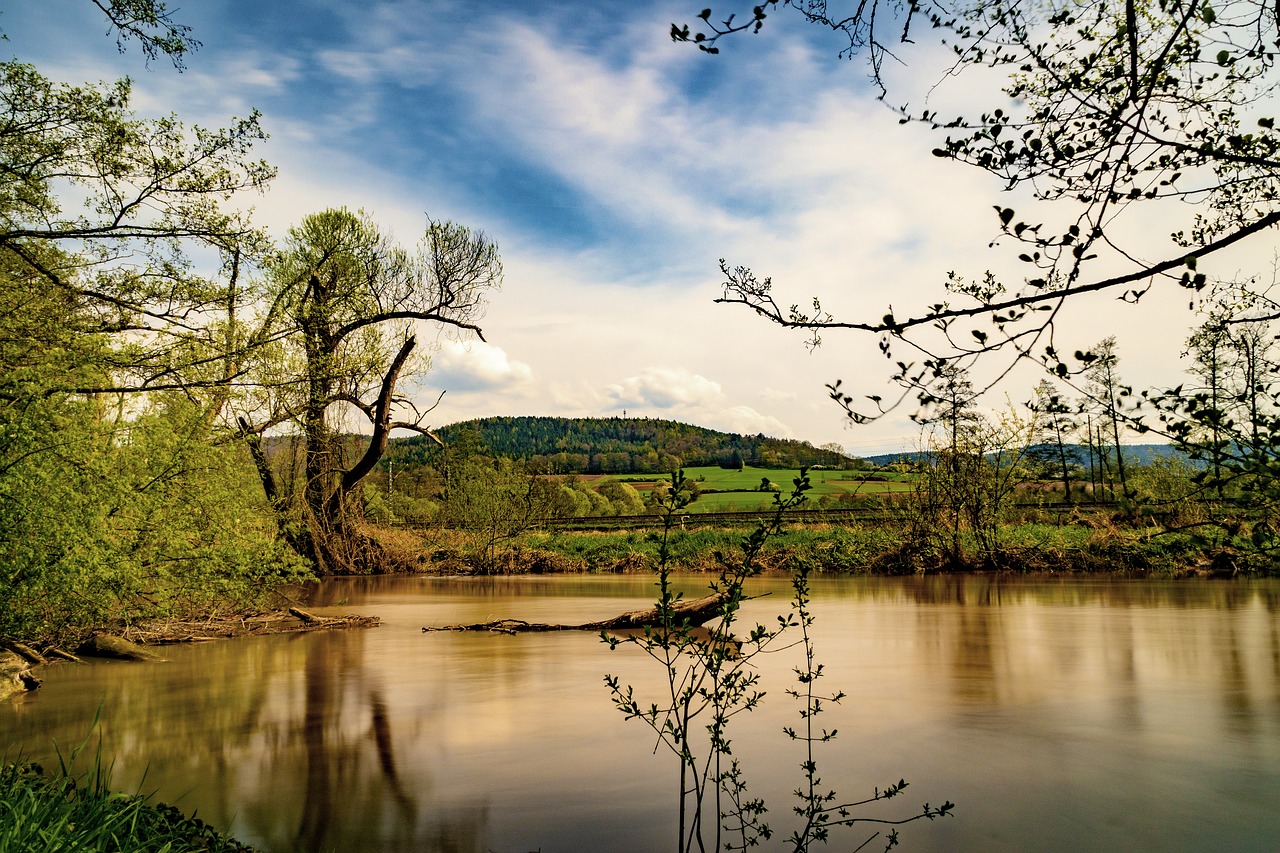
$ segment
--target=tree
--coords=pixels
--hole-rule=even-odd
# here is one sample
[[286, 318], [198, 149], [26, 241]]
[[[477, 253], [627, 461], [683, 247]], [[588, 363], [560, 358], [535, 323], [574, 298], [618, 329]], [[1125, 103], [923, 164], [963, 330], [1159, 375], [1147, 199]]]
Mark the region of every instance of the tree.
[[[1205, 307], [1206, 320], [1189, 340], [1190, 381], [1163, 393], [1147, 393], [1143, 401], [1155, 410], [1164, 430], [1179, 448], [1202, 467], [1191, 479], [1198, 489], [1211, 488], [1219, 498], [1232, 498], [1233, 505], [1208, 507], [1207, 524], [1215, 525], [1230, 536], [1247, 529], [1249, 535], [1235, 541], [1270, 554], [1276, 549], [1277, 509], [1280, 504], [1280, 466], [1276, 451], [1280, 429], [1280, 361], [1275, 354], [1275, 337], [1270, 319], [1275, 307], [1267, 288], [1241, 288], [1232, 283], [1215, 288]], [[1245, 509], [1253, 524], [1246, 528], [1238, 512]]]
[[[239, 283], [239, 261], [263, 249], [261, 237], [226, 202], [243, 191], [265, 187], [273, 169], [249, 156], [262, 134], [256, 114], [223, 130], [187, 129], [175, 118], [141, 119], [131, 111], [129, 82], [76, 86], [54, 83], [28, 64], [0, 61], [0, 532], [0, 636], [69, 643], [109, 621], [204, 613], [224, 602], [260, 604], [281, 581], [296, 580], [300, 561], [281, 551], [262, 502], [243, 489], [244, 475], [253, 473], [242, 451], [211, 436], [211, 419], [226, 396], [227, 367], [244, 361], [225, 318], [248, 298]], [[123, 43], [138, 40], [150, 59], [165, 53], [177, 61], [196, 44], [157, 1], [96, 0]], [[212, 277], [195, 274], [192, 253], [211, 249], [229, 259], [227, 268]]]
[[117, 33], [117, 46], [123, 52], [128, 41], [136, 39], [148, 60], [156, 59], [162, 54], [168, 56], [177, 68], [182, 69], [186, 54], [199, 48], [200, 43], [192, 37], [190, 27], [175, 22], [165, 4], [159, 0], [91, 0], [104, 14]]
[[1120, 435], [1125, 400], [1132, 397], [1132, 389], [1120, 382], [1118, 371], [1118, 359], [1115, 337], [1108, 337], [1092, 348], [1089, 352], [1081, 354], [1081, 360], [1089, 364], [1086, 387], [1089, 397], [1110, 429], [1110, 443], [1115, 452], [1116, 470], [1120, 483], [1122, 493], [1126, 499], [1130, 497]]
[[1035, 389], [1035, 399], [1027, 405], [1036, 416], [1036, 429], [1039, 444], [1031, 449], [1031, 457], [1044, 459], [1051, 456], [1059, 472], [1064, 489], [1064, 500], [1071, 501], [1071, 466], [1075, 460], [1068, 460], [1067, 447], [1067, 438], [1077, 427], [1070, 416], [1072, 409], [1061, 397], [1056, 386], [1047, 379], [1042, 379]]
[[[1002, 0], [976, 0], [958, 5], [873, 0], [844, 7], [826, 0], [765, 0], [748, 15], [719, 17], [704, 9], [696, 26], [672, 26], [672, 37], [716, 54], [722, 42], [743, 31], [760, 31], [772, 10], [788, 6], [808, 20], [846, 36], [845, 56], [864, 55], [885, 98], [896, 94], [882, 73], [884, 58], [907, 59], [911, 50], [939, 48], [953, 56], [948, 80], [985, 67], [1003, 75], [990, 107], [974, 115], [941, 116], [936, 109], [897, 108], [903, 121], [920, 122], [946, 135], [933, 154], [989, 172], [1008, 190], [1028, 189], [1033, 211], [996, 206], [993, 245], [1010, 249], [1027, 272], [1017, 276], [951, 274], [944, 298], [906, 313], [889, 311], [880, 318], [841, 320], [825, 312], [816, 298], [810, 310], [777, 302], [770, 278], [758, 279], [749, 268], [723, 263], [723, 302], [744, 305], [780, 325], [806, 330], [815, 342], [828, 330], [859, 330], [879, 335], [904, 398], [938, 379], [938, 361], [968, 361], [997, 351], [1037, 362], [1060, 378], [1076, 374], [1089, 366], [1073, 360], [1055, 342], [1054, 325], [1065, 302], [1105, 293], [1136, 304], [1153, 287], [1182, 287], [1195, 295], [1211, 281], [1211, 263], [1235, 264], [1233, 250], [1265, 241], [1280, 218], [1280, 140], [1266, 100], [1278, 80], [1273, 48], [1280, 26], [1275, 4], [1256, 0], [1180, 0], [1027, 4]], [[830, 392], [855, 421], [877, 417], [898, 401], [859, 403], [836, 382]], [[1142, 225], [1157, 213], [1177, 222], [1162, 239]], [[899, 343], [924, 352], [919, 362], [895, 359]], [[941, 37], [924, 39], [928, 27]]]
[[[263, 188], [274, 174], [270, 166], [247, 159], [252, 145], [264, 137], [256, 113], [224, 130], [186, 129], [175, 119], [140, 120], [129, 109], [130, 83], [77, 87], [54, 84], [30, 66], [13, 61], [0, 64], [0, 253], [14, 274], [56, 289], [78, 309], [77, 327], [84, 333], [128, 341], [113, 349], [98, 382], [67, 387], [78, 392], [170, 389], [183, 386], [183, 371], [200, 363], [199, 341], [208, 342], [227, 303], [231, 281], [218, 282], [193, 274], [187, 250], [195, 246], [246, 251], [261, 244], [259, 237], [238, 214], [223, 211], [222, 205], [239, 192]], [[73, 214], [64, 213], [64, 196], [83, 197], [86, 203]]]
[[500, 544], [519, 535], [540, 521], [553, 515], [558, 504], [564, 500], [557, 489], [547, 488], [549, 481], [530, 473], [519, 463], [506, 457], [490, 458], [479, 456], [470, 456], [462, 461], [444, 508], [448, 520], [453, 526], [465, 530], [474, 544], [472, 558], [478, 571], [487, 575], [496, 569]]
[[830, 466], [836, 468], [842, 468], [846, 467], [846, 461], [843, 445], [838, 442], [830, 442], [822, 445], [820, 449], [831, 454]]
[[1220, 499], [1224, 493], [1224, 462], [1229, 454], [1229, 434], [1234, 426], [1227, 411], [1227, 376], [1230, 342], [1227, 328], [1222, 324], [1210, 321], [1199, 328], [1188, 340], [1188, 346], [1193, 362], [1190, 372], [1199, 380], [1198, 387], [1187, 388], [1195, 420], [1200, 422], [1203, 431], [1197, 442], [1207, 453], [1212, 473], [1212, 485]]
[[980, 420], [974, 409], [975, 392], [966, 370], [954, 364], [939, 365], [937, 380], [931, 392], [921, 391], [920, 404], [934, 413], [926, 417], [917, 415], [917, 420], [925, 424], [942, 426], [947, 439], [940, 446], [936, 443], [931, 454], [935, 475], [945, 469], [946, 477], [935, 476], [934, 485], [941, 485], [947, 507], [951, 530], [950, 553], [953, 561], [959, 562], [961, 553], [961, 521], [966, 481], [972, 481], [973, 455], [981, 456], [981, 447], [975, 447], [976, 427]]
[[643, 499], [638, 491], [628, 483], [613, 479], [605, 479], [595, 490], [609, 502], [612, 514], [621, 516], [630, 515], [638, 515], [646, 513]]
[[[414, 253], [399, 248], [364, 215], [337, 208], [310, 215], [291, 231], [281, 255], [269, 271], [274, 299], [254, 337], [278, 340], [281, 352], [266, 353], [258, 362], [259, 383], [270, 391], [256, 399], [256, 411], [240, 416], [240, 430], [253, 446], [264, 490], [281, 514], [300, 513], [296, 525], [282, 526], [299, 552], [315, 562], [322, 572], [369, 571], [382, 568], [381, 550], [359, 531], [358, 487], [385, 453], [389, 434], [397, 428], [432, 435], [423, 421], [427, 413], [398, 391], [402, 379], [417, 370], [410, 360], [417, 347], [416, 327], [428, 323], [481, 336], [477, 323], [489, 291], [500, 286], [502, 272], [496, 246], [482, 234], [455, 223], [430, 221]], [[286, 496], [259, 440], [264, 433], [283, 424], [295, 426], [302, 438], [300, 483]], [[354, 460], [347, 462], [344, 451], [351, 438], [338, 428], [346, 416], [362, 417], [371, 432]]]

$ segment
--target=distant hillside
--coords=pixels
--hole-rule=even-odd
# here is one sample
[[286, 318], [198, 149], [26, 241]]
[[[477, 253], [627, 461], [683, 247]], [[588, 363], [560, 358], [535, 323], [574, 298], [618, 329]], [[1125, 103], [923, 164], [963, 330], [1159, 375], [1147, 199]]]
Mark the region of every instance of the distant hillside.
[[[1122, 448], [1126, 462], [1138, 465], [1146, 465], [1159, 458], [1187, 458], [1184, 453], [1167, 444], [1125, 444]], [[866, 457], [866, 461], [878, 467], [901, 461], [912, 461], [923, 456], [921, 452], [904, 452], [895, 454], [885, 454]], [[1075, 444], [1065, 447], [1069, 459], [1082, 466], [1087, 466], [1089, 461], [1089, 452], [1087, 446]], [[1045, 453], [1051, 458], [1057, 458], [1055, 448], [1052, 453]], [[1045, 451], [1051, 450], [1048, 445], [1038, 446]]]
[[[676, 468], [719, 465], [729, 467], [747, 466], [785, 468], [805, 466], [854, 467], [858, 461], [834, 451], [816, 448], [806, 442], [768, 437], [730, 434], [669, 420], [622, 418], [490, 417], [447, 426], [435, 432], [446, 444], [461, 441], [468, 432], [473, 433], [487, 453], [528, 461], [547, 473], [666, 473]], [[427, 461], [433, 444], [426, 438], [414, 438], [396, 442], [394, 455], [408, 463]]]

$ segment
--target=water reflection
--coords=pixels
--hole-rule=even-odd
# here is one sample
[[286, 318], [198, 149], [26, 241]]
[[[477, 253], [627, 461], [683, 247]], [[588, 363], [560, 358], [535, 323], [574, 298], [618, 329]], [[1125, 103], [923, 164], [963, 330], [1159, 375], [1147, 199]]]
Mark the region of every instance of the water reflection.
[[[666, 848], [674, 819], [669, 767], [639, 727], [624, 722], [610, 706], [599, 676], [614, 671], [643, 691], [659, 687], [658, 673], [631, 649], [610, 653], [593, 636], [580, 634], [501, 636], [421, 633], [419, 627], [506, 617], [569, 623], [604, 618], [641, 605], [654, 593], [651, 576], [455, 579], [354, 577], [315, 588], [309, 606], [325, 613], [360, 612], [383, 616], [383, 628], [208, 644], [167, 650], [170, 662], [154, 666], [111, 663], [49, 669], [42, 690], [0, 709], [0, 747], [48, 759], [52, 743], [77, 743], [100, 705], [103, 745], [120, 785], [151, 790], [265, 850], [644, 851]], [[915, 801], [952, 799], [962, 806], [957, 819], [904, 832], [905, 849], [938, 851], [1279, 849], [1280, 815], [1273, 803], [1280, 776], [1280, 584], [976, 577], [822, 578], [815, 587], [816, 636], [828, 683], [850, 695], [824, 722], [842, 735], [822, 756], [823, 778], [853, 797], [906, 775]], [[742, 720], [738, 741], [754, 793], [772, 800], [775, 824], [784, 826], [800, 758], [778, 733], [797, 713], [783, 695], [794, 654], [778, 654], [760, 664], [771, 694], [762, 710]], [[770, 621], [789, 595], [786, 578], [760, 579], [743, 616]], [[705, 579], [684, 578], [687, 594], [702, 592]]]
[[[198, 811], [201, 817], [269, 850], [475, 850], [484, 833], [488, 810], [482, 798], [440, 806], [429, 767], [417, 767], [410, 790], [399, 769], [400, 751], [427, 733], [421, 724], [403, 732], [376, 674], [363, 669], [367, 632], [356, 631], [283, 638], [267, 638], [169, 650], [170, 662], [150, 667], [119, 663], [50, 669], [48, 687], [5, 710], [2, 727], [11, 752], [19, 743], [28, 755], [49, 760], [53, 741], [64, 746], [82, 740], [99, 704], [103, 710], [99, 730], [118, 787], [156, 792], [160, 798]], [[430, 720], [431, 702], [416, 702], [413, 710]], [[373, 848], [368, 827], [382, 828]]]

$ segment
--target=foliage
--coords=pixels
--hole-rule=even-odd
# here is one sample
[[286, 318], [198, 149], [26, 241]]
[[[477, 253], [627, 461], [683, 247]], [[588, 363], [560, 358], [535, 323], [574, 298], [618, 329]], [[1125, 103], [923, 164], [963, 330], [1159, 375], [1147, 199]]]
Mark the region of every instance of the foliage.
[[[1037, 428], [1035, 420], [1022, 417], [1014, 408], [989, 418], [969, 408], [971, 399], [958, 380], [947, 385], [956, 390], [949, 400], [944, 400], [934, 425], [939, 429], [927, 435], [926, 465], [921, 468], [909, 500], [899, 506], [907, 516], [914, 540], [941, 548], [957, 569], [974, 561], [987, 566], [999, 566], [1003, 560], [1001, 536], [1019, 487], [1031, 478], [1024, 461]], [[977, 545], [976, 561], [964, 552], [962, 532], [969, 534]]]
[[32, 405], [5, 419], [4, 469], [0, 479], [0, 554], [4, 605], [0, 610], [0, 636], [74, 645], [90, 628], [154, 618], [205, 614], [222, 606], [261, 607], [279, 584], [301, 580], [305, 568], [278, 540], [269, 509], [255, 494], [252, 469], [242, 449], [209, 443], [200, 415], [182, 400], [172, 399], [128, 418], [106, 417], [92, 402]]
[[1276, 353], [1270, 301], [1234, 284], [1216, 290], [1206, 308], [1204, 323], [1188, 338], [1188, 354], [1192, 360], [1189, 383], [1161, 393], [1144, 392], [1141, 403], [1156, 415], [1161, 427], [1188, 457], [1200, 466], [1191, 478], [1196, 498], [1213, 497], [1197, 520], [1206, 530], [1217, 527], [1217, 533], [1235, 537], [1249, 518], [1245, 541], [1262, 555], [1274, 556], [1280, 546], [1275, 533], [1280, 523], [1280, 472], [1275, 453], [1280, 443], [1280, 357]]
[[[858, 462], [828, 447], [816, 448], [805, 442], [770, 437], [729, 434], [677, 422], [658, 419], [631, 418], [489, 417], [443, 427], [436, 434], [446, 442], [462, 430], [474, 431], [490, 453], [528, 461], [538, 471], [551, 474], [665, 474], [676, 468], [719, 466], [736, 469], [743, 464], [759, 467], [794, 468], [819, 465], [855, 468]], [[412, 439], [395, 448], [396, 459], [425, 459], [430, 449], [422, 440]]]
[[[239, 191], [263, 188], [274, 172], [267, 165], [247, 159], [252, 146], [264, 137], [255, 114], [225, 130], [186, 129], [174, 118], [140, 120], [129, 110], [129, 83], [76, 87], [53, 83], [30, 66], [13, 61], [0, 64], [0, 165], [0, 264], [15, 283], [37, 290], [46, 304], [57, 302], [86, 342], [75, 349], [82, 356], [94, 355], [95, 376], [78, 369], [61, 378], [59, 388], [79, 392], [207, 387], [209, 356], [225, 343], [216, 319], [239, 300], [234, 275], [219, 284], [193, 273], [188, 255], [193, 250], [257, 252], [260, 239], [236, 214], [222, 211], [222, 205]], [[84, 199], [77, 212], [66, 211], [72, 199]]]
[[[812, 645], [807, 572], [802, 569], [793, 575], [794, 596], [790, 610], [779, 616], [775, 627], [756, 624], [742, 640], [734, 635], [747, 580], [759, 571], [759, 560], [769, 538], [780, 531], [784, 513], [804, 502], [810, 485], [802, 469], [789, 495], [776, 494], [774, 516], [746, 537], [740, 556], [720, 556], [721, 568], [709, 591], [717, 598], [716, 614], [705, 628], [678, 614], [682, 595], [672, 590], [672, 538], [677, 518], [697, 496], [685, 487], [684, 472], [675, 472], [660, 499], [663, 518], [657, 573], [657, 626], [626, 637], [603, 632], [602, 639], [612, 649], [634, 645], [665, 669], [665, 692], [653, 703], [637, 698], [635, 689], [611, 674], [604, 677], [612, 698], [621, 713], [648, 726], [679, 766], [677, 851], [745, 850], [773, 837], [764, 800], [749, 796], [745, 769], [734, 754], [730, 728], [732, 719], [757, 707], [764, 697], [760, 676], [752, 664], [755, 658], [777, 646], [787, 630], [799, 630], [804, 662], [795, 668], [796, 686], [786, 692], [803, 703], [800, 727], [786, 729], [787, 736], [803, 745], [802, 778], [794, 811], [802, 821], [788, 840], [796, 852], [827, 841], [832, 828], [867, 822], [894, 824], [948, 816], [955, 807], [949, 801], [936, 809], [926, 804], [920, 814], [896, 822], [855, 817], [853, 808], [896, 796], [907, 785], [903, 780], [859, 803], [839, 804], [836, 793], [822, 786], [814, 748], [835, 738], [835, 732], [816, 727], [825, 703], [838, 703], [843, 694], [822, 695], [815, 687], [823, 672]], [[896, 831], [890, 835], [887, 849], [897, 843]]]
[[491, 462], [485, 458], [472, 457], [465, 460], [454, 474], [443, 507], [448, 522], [467, 531], [473, 540], [473, 559], [480, 573], [492, 573], [500, 544], [513, 538], [550, 514], [547, 501], [556, 495], [536, 488], [537, 480], [512, 461], [500, 458]]
[[[73, 643], [90, 629], [111, 623], [261, 604], [280, 583], [299, 578], [302, 566], [277, 544], [276, 526], [251, 488], [243, 450], [219, 441], [217, 426], [252, 341], [236, 337], [234, 317], [261, 295], [239, 273], [265, 254], [265, 242], [240, 212], [239, 194], [264, 188], [275, 171], [250, 153], [264, 135], [256, 113], [220, 129], [186, 127], [175, 117], [141, 118], [131, 110], [129, 81], [78, 86], [55, 82], [16, 58], [0, 64], [0, 427], [0, 635], [44, 643]], [[178, 63], [197, 44], [158, 0], [95, 0], [121, 42], [138, 42], [149, 59], [165, 54]], [[224, 259], [212, 275], [196, 272], [195, 256]]]
[[122, 53], [128, 41], [135, 40], [139, 43], [147, 59], [155, 59], [162, 54], [168, 56], [177, 68], [182, 69], [186, 54], [199, 48], [200, 44], [190, 34], [191, 28], [174, 21], [165, 3], [158, 0], [91, 0], [104, 13], [117, 33], [117, 45]]
[[[1261, 234], [1280, 218], [1274, 209], [1277, 138], [1273, 120], [1251, 110], [1276, 82], [1270, 50], [1277, 23], [1275, 7], [1257, 0], [1232, 0], [1212, 6], [1194, 2], [1046, 3], [1030, 5], [989, 0], [949, 7], [941, 3], [869, 2], [842, 16], [827, 2], [766, 1], [750, 19], [713, 22], [711, 9], [701, 15], [700, 33], [673, 26], [673, 37], [714, 53], [720, 38], [763, 25], [766, 9], [788, 5], [812, 22], [846, 35], [849, 55], [865, 51], [879, 83], [883, 58], [914, 42], [912, 23], [927, 23], [940, 33], [934, 45], [953, 55], [952, 76], [983, 66], [1000, 72], [999, 106], [975, 116], [943, 118], [936, 111], [901, 108], [904, 119], [918, 121], [949, 134], [934, 154], [990, 172], [1010, 189], [1029, 184], [1037, 201], [1074, 203], [1074, 214], [1057, 227], [997, 207], [997, 226], [1030, 271], [1020, 289], [990, 279], [970, 284], [956, 277], [950, 292], [973, 303], [970, 307], [939, 303], [910, 318], [890, 316], [864, 323], [839, 323], [821, 312], [779, 311], [764, 284], [729, 270], [728, 300], [757, 305], [775, 321], [806, 329], [855, 328], [897, 336], [915, 328], [939, 325], [947, 332], [963, 317], [989, 317], [993, 328], [971, 336], [972, 344], [949, 335], [957, 355], [1008, 348], [1044, 359], [1051, 368], [1068, 367], [1044, 335], [1012, 331], [1024, 320], [1042, 326], [1053, 322], [1053, 307], [1066, 298], [1097, 291], [1116, 291], [1132, 301], [1140, 299], [1153, 276], [1199, 291], [1208, 277], [1197, 265], [1235, 243]], [[1150, 252], [1126, 252], [1121, 243], [1121, 218], [1157, 208], [1163, 212], [1189, 214], [1188, 226], [1169, 235], [1167, 259], [1149, 263]], [[1113, 269], [1122, 263], [1129, 271], [1091, 279], [1092, 269]]]

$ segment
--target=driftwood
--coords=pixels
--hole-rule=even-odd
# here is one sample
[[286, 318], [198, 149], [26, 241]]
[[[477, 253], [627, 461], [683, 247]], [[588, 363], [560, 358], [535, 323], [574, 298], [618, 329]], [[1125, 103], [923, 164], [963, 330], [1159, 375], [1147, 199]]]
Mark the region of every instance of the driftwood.
[[145, 661], [158, 661], [163, 660], [161, 655], [123, 638], [107, 634], [99, 633], [93, 635], [76, 650], [79, 656], [102, 657], [122, 660]]
[[[486, 631], [509, 634], [571, 630], [596, 631], [622, 630], [661, 627], [662, 621], [658, 607], [626, 612], [607, 620], [571, 625], [561, 624], [533, 623], [512, 619], [505, 619], [473, 624], [422, 628], [422, 632], [451, 631]], [[727, 593], [718, 593], [695, 599], [676, 601], [671, 608], [671, 623], [675, 625], [700, 626], [721, 614], [724, 603], [729, 599]]]
[[336, 617], [323, 617], [292, 607], [287, 610], [244, 616], [211, 617], [206, 619], [188, 620], [168, 619], [140, 626], [133, 626], [121, 632], [126, 638], [143, 645], [153, 645], [200, 642], [239, 637], [353, 628], [370, 628], [380, 625], [380, 618], [375, 616], [348, 615]]

